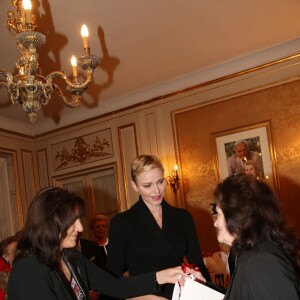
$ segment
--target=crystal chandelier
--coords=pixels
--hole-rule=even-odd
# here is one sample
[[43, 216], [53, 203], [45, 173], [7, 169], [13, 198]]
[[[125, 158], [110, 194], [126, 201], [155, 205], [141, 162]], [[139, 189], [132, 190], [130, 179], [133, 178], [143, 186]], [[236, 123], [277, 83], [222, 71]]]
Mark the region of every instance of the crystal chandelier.
[[[0, 87], [5, 86], [8, 91], [8, 95], [13, 104], [21, 104], [24, 110], [32, 123], [36, 123], [37, 115], [42, 105], [47, 105], [51, 99], [51, 95], [54, 90], [58, 93], [59, 98], [69, 107], [74, 107], [78, 106], [83, 93], [88, 86], [93, 80], [93, 73], [95, 69], [101, 61], [99, 57], [90, 54], [90, 49], [88, 43], [88, 31], [85, 25], [82, 26], [81, 34], [83, 38], [84, 50], [84, 55], [78, 58], [73, 55], [71, 61], [73, 73], [73, 80], [69, 79], [63, 71], [54, 71], [45, 77], [36, 73], [39, 67], [37, 50], [46, 42], [46, 36], [37, 31], [37, 26], [35, 22], [35, 17], [31, 11], [31, 4], [30, 0], [12, 0], [13, 5], [17, 8], [17, 16], [12, 11], [8, 11], [8, 17], [7, 26], [12, 36], [16, 36], [17, 44], [17, 49], [20, 51], [21, 55], [16, 64], [18, 72], [15, 76], [5, 70], [0, 69], [0, 74], [4, 76], [6, 80], [0, 82]], [[62, 77], [67, 85], [67, 89], [71, 94], [71, 100], [66, 98], [57, 84], [53, 83], [53, 79], [58, 76]], [[86, 78], [84, 82], [78, 82], [77, 62], [86, 73]]]

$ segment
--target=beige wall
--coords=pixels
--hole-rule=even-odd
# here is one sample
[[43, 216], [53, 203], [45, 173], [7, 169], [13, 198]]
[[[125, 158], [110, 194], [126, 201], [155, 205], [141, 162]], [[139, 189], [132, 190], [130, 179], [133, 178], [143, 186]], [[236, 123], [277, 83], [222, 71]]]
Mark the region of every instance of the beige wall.
[[[259, 68], [217, 80], [163, 97], [143, 103], [143, 105], [134, 107], [109, 115], [71, 126], [37, 137], [21, 137], [16, 134], [2, 134], [3, 147], [16, 152], [20, 200], [20, 219], [26, 218], [26, 210], [36, 189], [54, 184], [60, 180], [70, 180], [74, 177], [84, 177], [112, 166], [115, 170], [119, 208], [124, 211], [136, 201], [137, 196], [130, 187], [130, 162], [137, 154], [152, 153], [161, 157], [168, 177], [175, 163], [179, 164], [179, 173], [181, 180], [180, 188], [176, 195], [168, 186], [166, 198], [171, 204], [186, 208], [191, 211], [195, 219], [203, 251], [207, 253], [214, 251], [219, 247], [216, 238], [210, 206], [212, 199], [212, 191], [217, 181], [215, 165], [216, 163], [211, 140], [211, 134], [217, 132], [270, 120], [273, 145], [276, 152], [276, 158], [274, 162], [280, 185], [278, 190], [281, 198], [285, 215], [291, 224], [295, 226], [300, 236], [300, 230], [298, 201], [300, 178], [300, 140], [299, 136], [300, 124], [300, 86], [298, 77], [293, 78], [298, 71], [296, 62], [283, 62], [263, 68]], [[83, 155], [80, 163], [73, 163], [61, 168], [57, 168], [56, 156], [65, 147], [70, 154], [76, 147], [74, 141], [81, 137], [91, 148], [97, 136], [103, 141], [102, 133], [110, 135], [109, 156], [87, 158]]]
[[[273, 145], [277, 157], [275, 163], [279, 185], [277, 191], [280, 197], [285, 215], [290, 224], [296, 227], [298, 233], [300, 236], [300, 222], [299, 218], [300, 208], [299, 202], [300, 188], [300, 81], [292, 82], [250, 93], [246, 95], [233, 97], [223, 101], [200, 107], [192, 107], [185, 111], [176, 113], [175, 120], [180, 161], [183, 172], [183, 182], [184, 192], [188, 206], [202, 210], [209, 210], [212, 199], [212, 192], [218, 179], [218, 172], [215, 168], [215, 160], [212, 139], [212, 134], [218, 132], [270, 120]], [[211, 231], [210, 224], [204, 219], [199, 218], [199, 223], [203, 228], [202, 232]], [[206, 243], [205, 239], [202, 243]]]

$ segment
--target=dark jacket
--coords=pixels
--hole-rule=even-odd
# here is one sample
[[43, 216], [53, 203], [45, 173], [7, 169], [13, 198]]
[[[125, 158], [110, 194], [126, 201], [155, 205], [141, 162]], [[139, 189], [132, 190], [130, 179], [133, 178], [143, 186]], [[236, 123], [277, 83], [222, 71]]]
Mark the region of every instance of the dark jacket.
[[300, 300], [300, 294], [299, 277], [298, 280], [288, 255], [284, 253], [282, 249], [270, 242], [266, 241], [262, 241], [256, 245], [253, 249], [244, 252], [238, 256], [236, 266], [229, 286], [227, 289], [224, 300]]
[[[199, 244], [193, 219], [190, 213], [183, 209], [173, 207], [163, 200], [162, 205], [162, 230], [158, 225], [147, 207], [141, 197], [138, 202], [128, 210], [115, 216], [111, 221], [110, 225], [108, 251], [108, 258], [107, 265], [109, 270], [116, 275], [121, 276], [124, 272], [129, 271], [130, 275], [136, 275], [151, 271], [157, 271], [166, 268], [180, 266], [185, 258], [191, 263], [198, 264], [205, 277], [210, 280], [209, 274], [204, 264]], [[164, 291], [159, 295], [171, 299], [174, 285], [166, 285]]]
[[[50, 271], [49, 268], [42, 264], [33, 256], [30, 256], [16, 261], [12, 269], [8, 283], [8, 296], [9, 300], [70, 300], [74, 300], [62, 281], [55, 271]], [[77, 267], [79, 273], [86, 291], [92, 289], [99, 292], [113, 297], [124, 298], [134, 297], [140, 295], [158, 292], [159, 287], [156, 283], [156, 277], [155, 272], [142, 275], [138, 277], [121, 278], [117, 278], [97, 266], [92, 262], [88, 261], [78, 250], [74, 250]]]
[[80, 246], [82, 254], [89, 260], [93, 262], [100, 267], [106, 269], [107, 256], [105, 251], [104, 248], [99, 246], [97, 242], [85, 239], [80, 239]]

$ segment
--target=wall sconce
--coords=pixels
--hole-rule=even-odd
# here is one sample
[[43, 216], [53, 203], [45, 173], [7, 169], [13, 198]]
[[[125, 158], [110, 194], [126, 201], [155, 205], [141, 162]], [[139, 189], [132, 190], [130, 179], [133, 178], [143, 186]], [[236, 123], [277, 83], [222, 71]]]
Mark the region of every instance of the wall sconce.
[[174, 192], [176, 192], [178, 190], [179, 186], [179, 181], [180, 179], [178, 175], [178, 167], [175, 163], [174, 167], [174, 171], [173, 169], [171, 175], [166, 178], [167, 179], [167, 183], [171, 186]]

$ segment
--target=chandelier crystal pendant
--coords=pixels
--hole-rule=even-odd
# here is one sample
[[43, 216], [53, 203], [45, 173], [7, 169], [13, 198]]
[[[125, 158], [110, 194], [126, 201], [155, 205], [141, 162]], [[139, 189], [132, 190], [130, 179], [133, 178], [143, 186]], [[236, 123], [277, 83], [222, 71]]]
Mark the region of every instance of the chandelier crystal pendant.
[[[93, 73], [95, 69], [101, 61], [99, 57], [90, 54], [90, 49], [88, 43], [88, 28], [83, 24], [81, 34], [83, 38], [84, 48], [85, 54], [77, 59], [73, 54], [71, 61], [73, 73], [73, 80], [69, 79], [63, 71], [54, 71], [45, 77], [36, 73], [39, 67], [37, 50], [46, 42], [46, 37], [41, 33], [37, 31], [37, 26], [35, 23], [35, 17], [31, 11], [31, 4], [30, 0], [12, 0], [13, 5], [18, 9], [16, 17], [13, 11], [8, 11], [8, 16], [7, 27], [12, 36], [16, 36], [17, 48], [20, 51], [21, 55], [15, 65], [18, 70], [18, 74], [14, 75], [0, 68], [0, 74], [4, 76], [7, 81], [0, 81], [0, 89], [3, 85], [8, 89], [8, 94], [13, 104], [21, 104], [24, 110], [32, 123], [36, 123], [37, 115], [42, 105], [47, 105], [51, 99], [51, 95], [54, 90], [58, 93], [59, 98], [69, 107], [75, 107], [79, 105], [82, 95], [89, 85], [93, 80]], [[58, 76], [64, 79], [67, 85], [67, 89], [71, 94], [71, 100], [66, 98], [58, 85], [53, 83], [53, 79]], [[78, 82], [77, 62], [86, 73], [86, 78], [84, 82]]]

